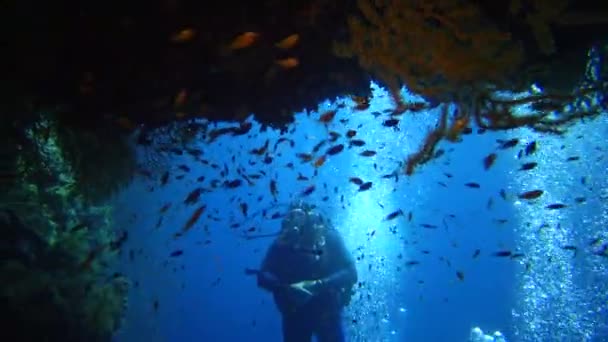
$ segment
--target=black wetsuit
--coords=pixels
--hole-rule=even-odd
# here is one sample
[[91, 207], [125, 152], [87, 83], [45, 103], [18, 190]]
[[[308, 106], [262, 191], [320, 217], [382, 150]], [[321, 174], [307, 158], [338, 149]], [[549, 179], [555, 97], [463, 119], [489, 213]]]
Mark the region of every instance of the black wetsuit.
[[[283, 337], [285, 342], [309, 342], [315, 334], [319, 342], [344, 342], [344, 333], [342, 327], [341, 316], [342, 308], [349, 303], [353, 285], [357, 282], [357, 274], [352, 256], [349, 253], [339, 232], [334, 229], [327, 229], [324, 234], [325, 238], [325, 246], [318, 251], [296, 249], [291, 245], [286, 245], [276, 240], [271, 246], [262, 264], [261, 271], [270, 273], [276, 277], [280, 285], [262, 280], [258, 282], [259, 286], [272, 292], [277, 306], [282, 315], [283, 321]], [[298, 307], [290, 296], [288, 286], [301, 281], [322, 279], [322, 284], [316, 295], [305, 304]], [[315, 259], [315, 252], [319, 259]]]

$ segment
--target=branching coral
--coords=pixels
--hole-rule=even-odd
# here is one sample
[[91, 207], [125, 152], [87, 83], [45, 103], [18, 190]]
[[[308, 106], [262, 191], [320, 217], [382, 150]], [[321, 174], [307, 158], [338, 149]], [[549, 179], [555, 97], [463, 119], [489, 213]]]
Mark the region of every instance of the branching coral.
[[[572, 93], [530, 93], [530, 84], [525, 84], [527, 77], [521, 74], [526, 60], [522, 47], [507, 31], [502, 31], [488, 19], [475, 2], [454, 0], [447, 0], [430, 2], [419, 0], [358, 0], [360, 15], [349, 18], [350, 41], [346, 44], [336, 43], [333, 51], [341, 57], [356, 57], [360, 65], [388, 87], [397, 107], [392, 115], [401, 115], [408, 107], [399, 95], [402, 84], [434, 103], [455, 103], [458, 109], [447, 115], [445, 107], [437, 129], [430, 132], [420, 150], [409, 156], [404, 173], [412, 174], [416, 166], [432, 159], [434, 148], [440, 140], [458, 141], [461, 133], [469, 129], [469, 124], [475, 122], [480, 128], [500, 130], [526, 126], [542, 132], [561, 133], [563, 126], [578, 118], [598, 115], [606, 106], [605, 96], [607, 85], [602, 76], [588, 70], [599, 70], [605, 53], [601, 49], [588, 59], [597, 66], [587, 66], [587, 75], [580, 75], [581, 83], [571, 85]], [[563, 21], [567, 16], [568, 0], [552, 1], [536, 0], [523, 6], [519, 1], [511, 2], [510, 15], [522, 15], [535, 37], [540, 51], [547, 55], [556, 51], [550, 24]], [[504, 90], [521, 95], [516, 99], [499, 95]]]

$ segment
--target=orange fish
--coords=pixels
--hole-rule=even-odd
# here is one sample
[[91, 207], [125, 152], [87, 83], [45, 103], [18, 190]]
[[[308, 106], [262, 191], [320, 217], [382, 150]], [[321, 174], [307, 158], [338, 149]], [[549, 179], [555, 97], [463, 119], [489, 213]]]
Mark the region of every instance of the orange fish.
[[188, 93], [186, 89], [184, 88], [182, 88], [175, 97], [174, 102], [174, 106], [176, 107], [184, 105], [186, 101]]
[[315, 161], [314, 165], [315, 167], [319, 167], [323, 165], [325, 163], [326, 159], [326, 155], [324, 155], [320, 157]]
[[204, 211], [207, 205], [203, 205], [198, 208], [195, 211], [186, 223], [182, 229], [182, 232], [185, 232], [192, 228], [192, 227], [199, 219], [201, 215]]
[[335, 116], [337, 112], [335, 110], [331, 110], [331, 111], [324, 112], [324, 113], [320, 115], [319, 121], [323, 123], [328, 123], [332, 121]]
[[497, 155], [496, 153], [492, 153], [485, 157], [483, 161], [484, 169], [487, 170], [493, 165], [497, 157]]
[[166, 212], [171, 206], [171, 203], [167, 203], [165, 204], [160, 208], [159, 212], [162, 214]]
[[314, 157], [310, 154], [306, 153], [297, 153], [296, 156], [298, 158], [303, 162], [307, 162], [312, 160], [313, 158]]
[[175, 43], [184, 43], [192, 41], [196, 35], [196, 31], [194, 29], [190, 28], [186, 28], [172, 35], [170, 40]]
[[133, 130], [137, 127], [135, 123], [133, 122], [128, 118], [123, 116], [116, 119], [116, 124], [121, 127], [128, 130]]
[[464, 117], [457, 118], [449, 129], [446, 135], [447, 135], [447, 139], [454, 142], [459, 141], [461, 133], [468, 127], [469, 121], [469, 117], [467, 116], [462, 116]]
[[276, 181], [275, 180], [271, 180], [270, 183], [270, 190], [271, 194], [276, 201], [277, 194], [278, 194]]
[[245, 32], [236, 37], [230, 44], [228, 48], [228, 49], [233, 51], [249, 47], [255, 43], [259, 38], [259, 34], [255, 32]]
[[287, 57], [289, 58], [280, 59], [275, 61], [275, 63], [284, 69], [289, 69], [297, 67], [299, 65], [299, 61], [297, 58], [291, 57]]
[[299, 35], [297, 34], [292, 34], [275, 44], [275, 46], [281, 49], [287, 50], [295, 46], [299, 41]]

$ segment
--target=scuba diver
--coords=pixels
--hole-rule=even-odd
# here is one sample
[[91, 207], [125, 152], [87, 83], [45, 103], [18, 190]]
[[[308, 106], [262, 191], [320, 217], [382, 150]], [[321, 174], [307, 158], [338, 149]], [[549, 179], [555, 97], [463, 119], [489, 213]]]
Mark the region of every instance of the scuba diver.
[[299, 202], [291, 205], [289, 210], [282, 222], [281, 232], [268, 250], [260, 270], [246, 270], [247, 274], [256, 274], [258, 286], [272, 293], [277, 307], [282, 315], [282, 329], [284, 342], [310, 342], [314, 334], [320, 342], [333, 342], [344, 341], [344, 333], [342, 327], [342, 310], [350, 301], [353, 287], [358, 277], [353, 258], [347, 249], [339, 232], [310, 205]]

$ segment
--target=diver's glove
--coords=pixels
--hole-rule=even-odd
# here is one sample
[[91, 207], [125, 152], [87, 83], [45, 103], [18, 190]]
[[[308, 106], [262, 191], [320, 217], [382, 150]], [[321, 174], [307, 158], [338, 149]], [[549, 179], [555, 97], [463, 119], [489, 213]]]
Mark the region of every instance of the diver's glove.
[[292, 301], [298, 306], [304, 305], [311, 299], [319, 293], [321, 288], [323, 284], [323, 281], [319, 279], [315, 280], [307, 280], [295, 283], [289, 285], [288, 289], [288, 294]]
[[320, 278], [315, 280], [307, 280], [296, 283], [290, 284], [290, 287], [294, 289], [305, 293], [311, 296], [312, 296], [316, 295], [319, 291], [323, 284], [323, 282]]

